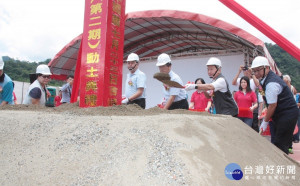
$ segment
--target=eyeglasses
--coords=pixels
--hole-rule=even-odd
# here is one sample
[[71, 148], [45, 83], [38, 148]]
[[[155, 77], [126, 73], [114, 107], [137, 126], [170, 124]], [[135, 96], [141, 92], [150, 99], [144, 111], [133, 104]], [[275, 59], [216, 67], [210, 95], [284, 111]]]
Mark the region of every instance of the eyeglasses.
[[262, 70], [263, 69], [265, 68], [263, 67], [261, 68], [256, 70], [252, 70], [253, 73], [256, 73]]
[[127, 64], [136, 64], [138, 62], [134, 61], [127, 61]]
[[49, 79], [50, 79], [50, 76], [48, 75], [42, 75], [42, 76], [45, 80], [46, 78]]

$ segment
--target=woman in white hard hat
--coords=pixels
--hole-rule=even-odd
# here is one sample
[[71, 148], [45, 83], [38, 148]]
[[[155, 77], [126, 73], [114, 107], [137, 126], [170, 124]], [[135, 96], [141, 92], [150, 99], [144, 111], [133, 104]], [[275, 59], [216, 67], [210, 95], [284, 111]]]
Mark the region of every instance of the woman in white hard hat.
[[145, 109], [146, 105], [145, 88], [146, 90], [146, 76], [143, 72], [139, 70], [139, 58], [137, 54], [133, 53], [132, 53], [128, 56], [127, 61], [127, 68], [131, 72], [127, 74], [127, 77], [125, 87], [125, 94], [126, 98], [122, 100], [122, 104], [136, 104], [140, 106], [141, 108]]
[[[166, 103], [163, 108], [164, 109], [168, 110], [179, 109], [187, 109], [189, 108], [186, 94], [186, 91], [182, 88], [169, 87], [165, 84], [163, 90], [165, 101], [166, 99]], [[171, 80], [183, 85], [183, 83], [180, 77], [175, 73], [171, 70], [172, 66], [170, 56], [167, 54], [163, 53], [158, 56], [156, 67], [157, 66], [158, 66], [161, 73], [164, 73], [169, 74]]]
[[273, 122], [274, 140], [274, 144], [280, 149], [287, 154], [289, 153], [289, 148], [292, 143], [292, 139], [293, 133], [298, 117], [298, 110], [297, 105], [292, 93], [289, 88], [283, 80], [270, 69], [270, 66], [267, 58], [259, 56], [253, 60], [251, 68], [256, 78], [260, 80], [260, 83], [263, 89], [262, 95], [264, 100], [267, 105], [267, 112], [265, 117], [264, 117], [259, 130], [265, 131], [268, 125], [268, 122], [271, 118]]
[[[214, 105], [215, 105], [216, 112], [217, 114], [221, 114], [230, 115], [236, 117], [238, 114], [238, 109], [237, 105], [232, 96], [231, 92], [229, 88], [229, 85], [224, 76], [222, 75], [221, 70], [222, 65], [220, 59], [219, 59], [215, 57], [211, 57], [206, 64], [209, 77], [213, 79], [211, 84], [189, 84], [185, 85], [185, 89], [188, 90], [200, 89], [201, 90], [207, 90], [204, 92], [207, 97], [212, 97]], [[211, 90], [208, 92], [206, 91]]]
[[52, 75], [48, 66], [46, 65], [39, 65], [36, 70], [36, 74], [37, 78], [30, 86], [24, 99], [23, 104], [33, 104], [45, 105], [47, 98], [47, 93], [46, 86], [50, 80], [50, 75]]

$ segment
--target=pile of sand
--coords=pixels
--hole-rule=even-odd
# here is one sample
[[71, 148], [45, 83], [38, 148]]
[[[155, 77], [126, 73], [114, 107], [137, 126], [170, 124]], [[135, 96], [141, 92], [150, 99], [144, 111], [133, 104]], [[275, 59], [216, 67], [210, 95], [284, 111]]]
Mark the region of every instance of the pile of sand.
[[[106, 108], [99, 107], [95, 108], [81, 109], [75, 104], [68, 104], [55, 108], [47, 108], [21, 105], [15, 106], [0, 107], [0, 150], [0, 185], [7, 185], [143, 185], [247, 185], [298, 185], [300, 180], [299, 171], [299, 165], [290, 159], [268, 141], [239, 120], [230, 116], [212, 115], [181, 110], [173, 111], [164, 111], [158, 108], [143, 110], [136, 106], [118, 106]], [[228, 179], [225, 175], [224, 170], [229, 163], [236, 163], [240, 165], [245, 177], [238, 181]], [[259, 180], [255, 171], [255, 166], [275, 166], [273, 178], [269, 178], [265, 171]], [[294, 180], [288, 172], [276, 173], [276, 166], [295, 166]], [[244, 168], [251, 166], [254, 170], [247, 181]], [[285, 176], [284, 180], [279, 176]], [[288, 180], [286, 176], [290, 176]]]

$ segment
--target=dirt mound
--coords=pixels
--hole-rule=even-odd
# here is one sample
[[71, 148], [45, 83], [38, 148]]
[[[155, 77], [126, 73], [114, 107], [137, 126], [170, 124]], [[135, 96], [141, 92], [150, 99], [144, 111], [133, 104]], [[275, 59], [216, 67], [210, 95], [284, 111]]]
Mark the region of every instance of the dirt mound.
[[[172, 110], [172, 111], [160, 109], [159, 107], [155, 107], [148, 109], [143, 109], [139, 106], [135, 104], [127, 105], [119, 105], [108, 107], [101, 107], [79, 108], [79, 102], [71, 104], [63, 104], [58, 107], [46, 107], [38, 105], [7, 105], [0, 107], [0, 111], [2, 110], [27, 111], [38, 111], [52, 113], [77, 114], [75, 115], [86, 115], [109, 116], [134, 116], [155, 115], [164, 113], [167, 114], [178, 114], [199, 115], [210, 115], [207, 113], [192, 112], [184, 109]], [[217, 114], [215, 117], [219, 117]]]
[[[56, 108], [46, 108], [21, 105], [17, 106], [1, 108], [0, 139], [0, 171], [0, 185], [237, 185], [297, 185], [299, 181], [299, 165], [287, 157], [267, 140], [255, 132], [239, 120], [228, 116], [203, 114], [181, 110], [173, 111], [164, 111], [158, 108], [143, 110], [134, 105], [128, 106], [102, 107], [82, 109], [74, 104], [66, 104]], [[225, 167], [231, 163], [237, 163], [245, 174], [242, 180], [237, 181], [229, 180], [224, 173]], [[274, 178], [270, 179], [264, 170], [259, 180], [254, 173], [257, 166], [275, 166]], [[292, 175], [287, 174], [287, 169], [284, 174], [276, 173], [276, 166], [291, 166], [295, 167], [295, 179], [291, 179]], [[254, 171], [247, 181], [245, 168], [251, 166]], [[291, 176], [288, 178], [280, 179], [280, 176]]]
[[119, 105], [108, 107], [99, 107], [81, 108], [79, 107], [79, 103], [75, 103], [71, 104], [62, 104], [61, 106], [57, 107], [46, 107], [38, 105], [8, 105], [1, 107], [0, 106], [0, 110], [13, 110], [34, 111], [38, 111], [52, 113], [66, 113], [80, 115], [88, 115], [111, 116], [115, 116], [113, 115], [122, 116], [133, 116], [150, 115], [154, 115], [163, 113], [176, 114], [198, 114], [196, 115], [202, 114], [207, 115], [207, 113], [203, 113], [191, 112], [186, 110], [182, 110], [182, 109], [172, 111], [164, 110], [161, 109], [157, 107], [155, 107], [148, 109], [143, 109], [137, 105], [136, 104], [128, 105]]

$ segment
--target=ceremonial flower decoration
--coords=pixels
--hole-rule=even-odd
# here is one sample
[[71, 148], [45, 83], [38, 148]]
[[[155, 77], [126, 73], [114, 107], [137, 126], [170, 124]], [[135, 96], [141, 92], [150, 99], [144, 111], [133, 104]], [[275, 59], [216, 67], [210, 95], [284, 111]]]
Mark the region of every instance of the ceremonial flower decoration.
[[261, 86], [258, 87], [258, 92], [263, 96], [265, 96], [265, 92]]
[[133, 86], [133, 82], [130, 80], [129, 79], [128, 84], [131, 86]]
[[169, 89], [169, 86], [168, 86], [165, 84], [162, 85], [164, 86], [166, 91], [170, 90]]

